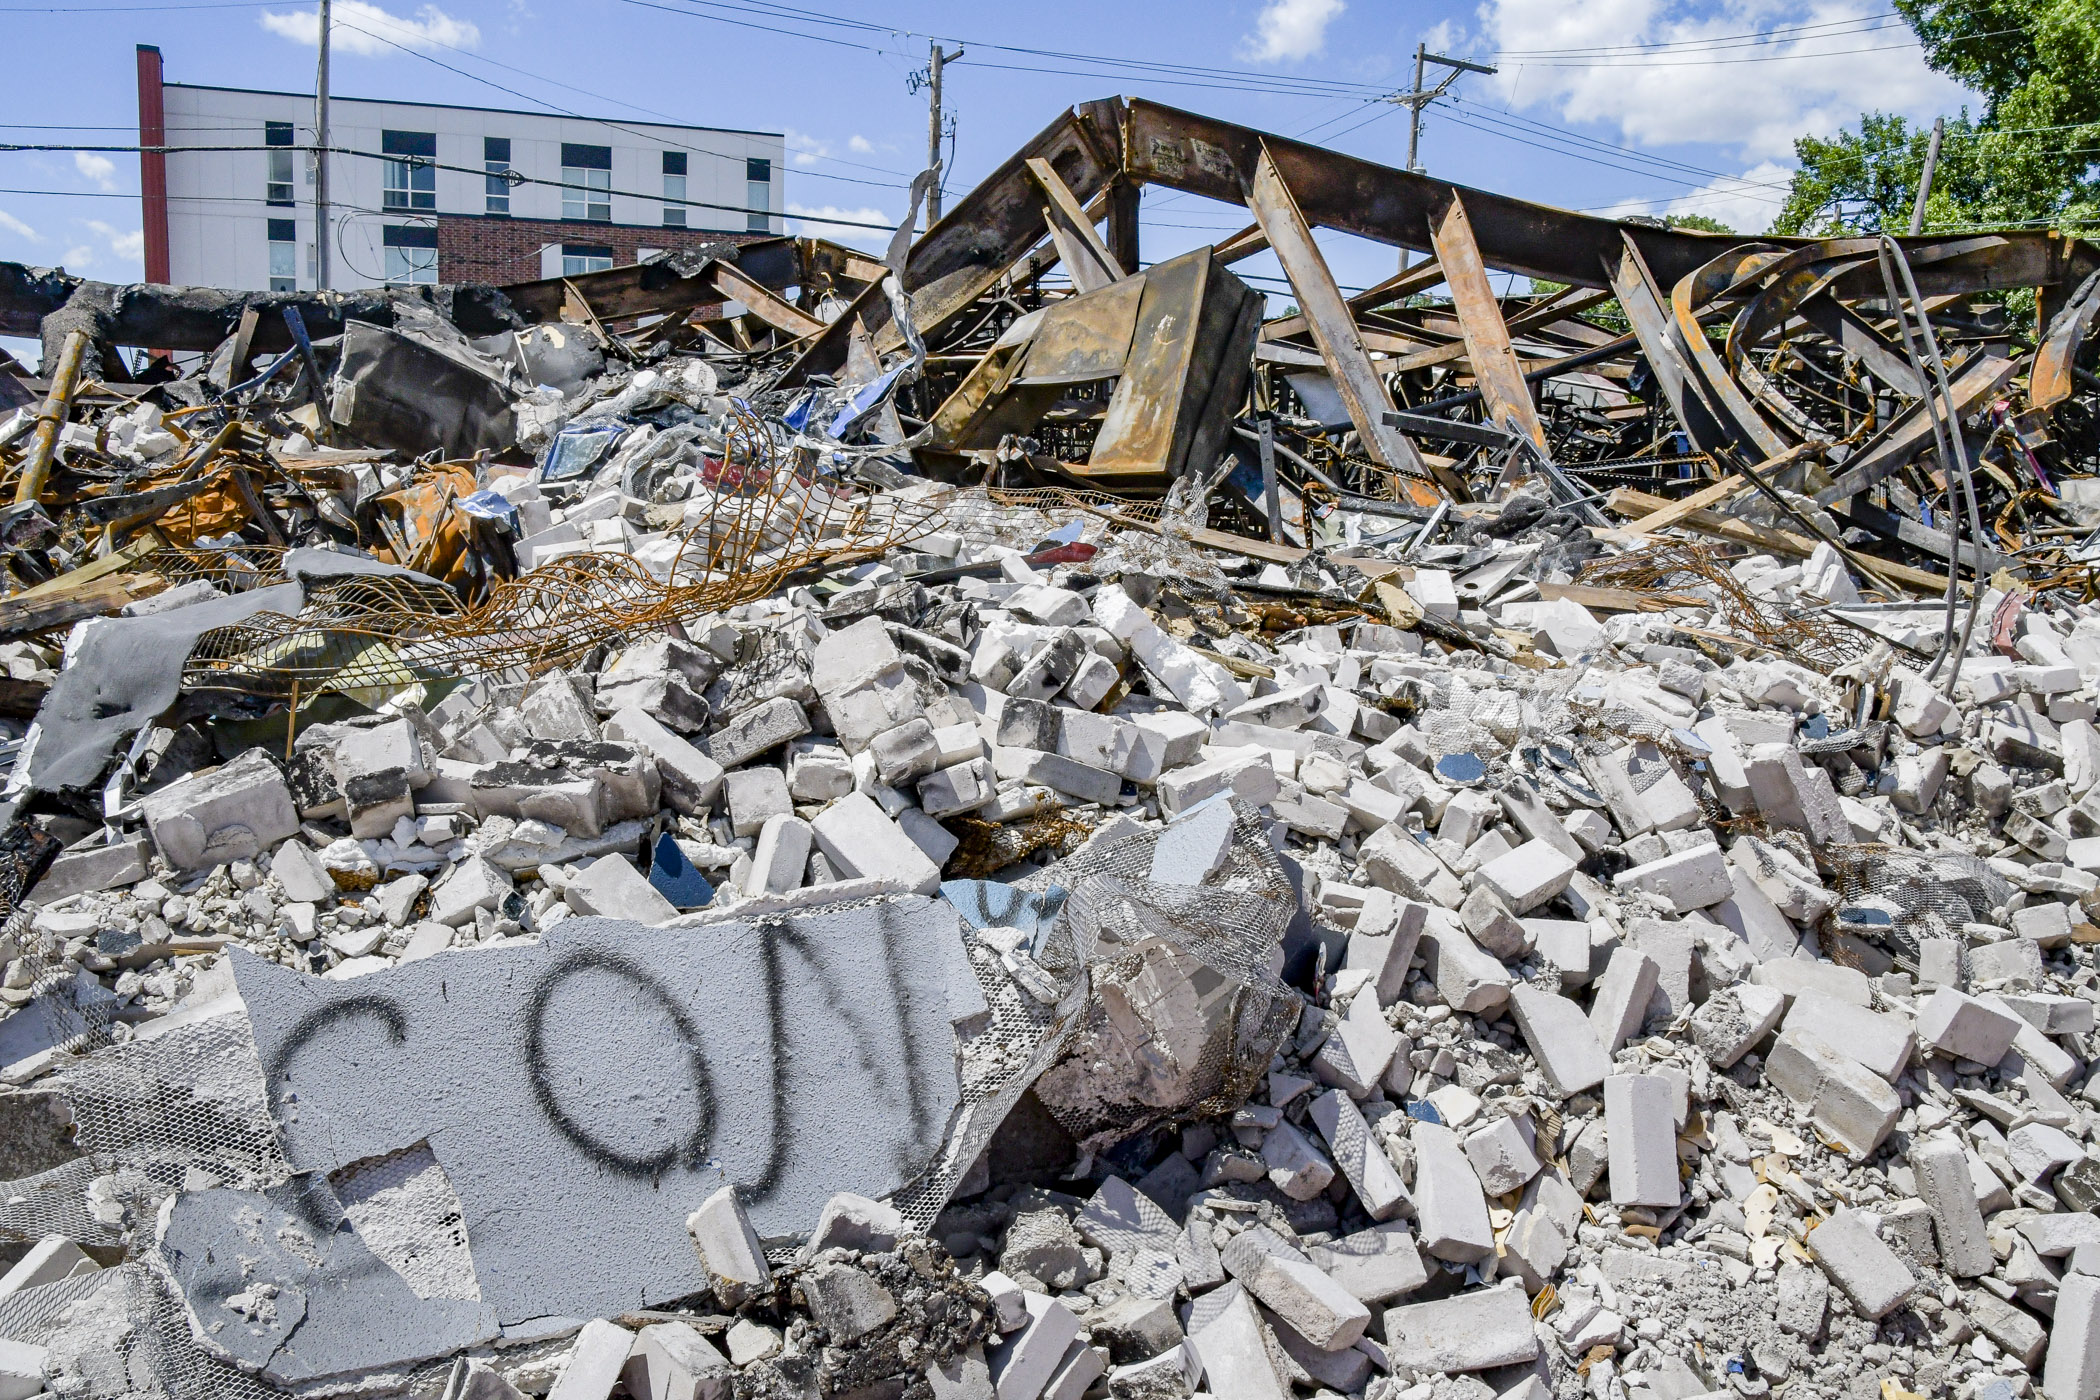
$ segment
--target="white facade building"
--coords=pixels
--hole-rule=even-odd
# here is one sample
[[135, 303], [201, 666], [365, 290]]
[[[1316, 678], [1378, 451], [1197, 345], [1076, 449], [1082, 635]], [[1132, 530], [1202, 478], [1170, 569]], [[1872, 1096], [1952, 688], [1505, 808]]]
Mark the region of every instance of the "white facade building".
[[[331, 97], [330, 145], [351, 154], [330, 155], [331, 287], [345, 289], [395, 282], [518, 282], [630, 263], [651, 250], [781, 234], [784, 137], [778, 133], [587, 120], [540, 113]], [[313, 290], [318, 284], [312, 160], [315, 115], [312, 95], [163, 83], [159, 50], [141, 45], [138, 52], [141, 145], [255, 147], [142, 156], [147, 280], [257, 290]], [[580, 188], [508, 183], [501, 172], [511, 171]]]

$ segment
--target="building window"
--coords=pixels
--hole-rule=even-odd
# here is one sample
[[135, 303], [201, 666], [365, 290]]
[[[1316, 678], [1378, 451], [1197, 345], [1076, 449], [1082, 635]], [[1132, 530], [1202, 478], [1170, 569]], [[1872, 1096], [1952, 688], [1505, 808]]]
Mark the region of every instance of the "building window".
[[562, 143], [563, 218], [610, 222], [612, 217], [610, 189], [611, 151], [609, 147]]
[[486, 172], [485, 213], [507, 217], [510, 213], [510, 185], [504, 177], [511, 167], [511, 141], [507, 138], [484, 137], [484, 163]]
[[438, 249], [437, 229], [433, 226], [389, 226], [382, 228], [386, 268], [386, 279], [389, 284], [435, 284], [438, 280]]
[[562, 276], [569, 276], [607, 270], [613, 266], [614, 252], [610, 246], [573, 244], [564, 243], [562, 247]]
[[[747, 207], [754, 211], [770, 211], [771, 161], [765, 158], [747, 158]], [[747, 217], [747, 230], [754, 232], [771, 232], [771, 222], [768, 213], [752, 212]]]
[[268, 219], [267, 223], [269, 291], [274, 292], [291, 292], [297, 290], [297, 260], [298, 250], [296, 224], [293, 219]]
[[663, 224], [668, 227], [684, 227], [687, 223], [687, 211], [683, 202], [687, 196], [687, 153], [683, 151], [667, 151], [662, 153], [663, 192], [666, 203], [663, 213]]
[[435, 133], [393, 131], [382, 132], [382, 154], [389, 158], [384, 161], [383, 207], [389, 210], [435, 211], [435, 191]]
[[266, 203], [275, 206], [292, 206], [294, 202], [294, 177], [293, 126], [287, 122], [265, 122], [265, 135], [267, 170]]

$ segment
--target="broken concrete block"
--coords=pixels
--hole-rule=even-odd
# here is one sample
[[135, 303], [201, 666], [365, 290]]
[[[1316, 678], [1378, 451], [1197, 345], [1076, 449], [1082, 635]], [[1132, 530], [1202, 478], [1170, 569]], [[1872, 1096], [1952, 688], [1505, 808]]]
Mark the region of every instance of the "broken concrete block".
[[1815, 845], [1836, 844], [1851, 841], [1850, 830], [1827, 784], [1827, 774], [1822, 785], [1813, 781], [1813, 774], [1805, 767], [1799, 751], [1789, 742], [1754, 745], [1747, 755], [1746, 770], [1756, 807], [1770, 822], [1804, 832]]
[[1660, 969], [1655, 960], [1639, 950], [1623, 944], [1614, 950], [1596, 987], [1589, 1020], [1607, 1056], [1611, 1054], [1638, 1030], [1646, 1017], [1648, 1005], [1659, 981]]
[[801, 1278], [799, 1287], [818, 1326], [823, 1329], [832, 1345], [845, 1346], [887, 1323], [898, 1314], [894, 1296], [877, 1280], [852, 1264], [820, 1264]]
[[515, 892], [509, 873], [476, 855], [454, 865], [432, 890], [429, 917], [434, 922], [455, 928], [472, 923], [477, 910], [496, 910]]
[[1475, 1371], [1527, 1362], [1538, 1356], [1539, 1346], [1528, 1301], [1521, 1289], [1504, 1286], [1471, 1290], [1441, 1300], [1390, 1307], [1384, 1315], [1387, 1347], [1393, 1363], [1421, 1373], [1440, 1374]]
[[1414, 1193], [1421, 1247], [1432, 1256], [1456, 1263], [1476, 1262], [1494, 1251], [1483, 1188], [1455, 1135], [1448, 1127], [1416, 1121], [1410, 1128], [1416, 1152], [1416, 1178]]
[[1916, 1278], [1900, 1258], [1881, 1240], [1867, 1220], [1849, 1207], [1841, 1207], [1809, 1234], [1808, 1246], [1817, 1263], [1863, 1315], [1877, 1319], [1887, 1315], [1909, 1297], [1916, 1285]]
[[1384, 1076], [1402, 1040], [1388, 1025], [1373, 998], [1359, 997], [1313, 1057], [1311, 1068], [1322, 1083], [1342, 1089], [1356, 1099], [1370, 1098]]
[[1616, 1204], [1668, 1208], [1678, 1205], [1682, 1195], [1677, 1168], [1674, 1093], [1668, 1081], [1659, 1075], [1610, 1075], [1603, 1081], [1612, 1199]]
[[604, 738], [635, 745], [646, 751], [657, 763], [663, 798], [675, 810], [687, 816], [703, 814], [712, 807], [721, 789], [725, 771], [719, 762], [645, 712], [632, 706], [617, 709], [603, 726]]
[[1534, 1149], [1530, 1122], [1499, 1113], [1483, 1126], [1468, 1134], [1463, 1141], [1463, 1148], [1488, 1196], [1501, 1196], [1516, 1190], [1538, 1173], [1541, 1163]]
[[1464, 887], [1436, 855], [1403, 828], [1393, 824], [1378, 830], [1363, 845], [1360, 852], [1364, 870], [1373, 883], [1406, 899], [1423, 901], [1453, 910], [1463, 902]]
[[49, 1235], [38, 1240], [0, 1279], [0, 1299], [11, 1297], [28, 1289], [99, 1271], [100, 1267], [72, 1241], [61, 1235]]
[[[111, 843], [74, 847], [58, 854], [29, 892], [28, 903], [53, 904], [78, 894], [123, 887], [146, 879], [152, 846], [146, 835]], [[335, 891], [331, 881], [325, 895], [331, 897]]]
[[757, 844], [752, 853], [750, 869], [741, 888], [747, 896], [786, 892], [802, 885], [814, 836], [810, 825], [790, 813], [781, 813], [768, 818], [759, 831]]
[[1513, 980], [1501, 962], [1472, 942], [1469, 936], [1455, 922], [1435, 932], [1433, 945], [1430, 949], [1431, 971], [1439, 996], [1454, 1009], [1474, 1014], [1495, 1010], [1507, 1001]]
[[1270, 1183], [1292, 1200], [1310, 1200], [1320, 1195], [1334, 1178], [1334, 1167], [1297, 1127], [1287, 1122], [1280, 1122], [1266, 1133], [1262, 1143], [1262, 1159]]
[[[1200, 1326], [1191, 1326], [1188, 1344], [1200, 1361], [1209, 1393], [1218, 1396], [1244, 1397], [1248, 1400], [1286, 1400], [1292, 1391], [1280, 1380], [1271, 1356], [1265, 1331], [1251, 1296], [1237, 1283], [1220, 1292], [1228, 1295]], [[1217, 1295], [1205, 1295], [1205, 1304]]]
[[937, 771], [920, 780], [917, 789], [921, 808], [928, 817], [940, 818], [978, 810], [995, 799], [997, 791], [988, 760], [976, 758]]
[[890, 637], [883, 619], [872, 615], [849, 626], [825, 634], [812, 649], [810, 663], [811, 685], [826, 700], [844, 693], [902, 666], [904, 657]]
[[1236, 816], [1229, 801], [1212, 801], [1179, 816], [1160, 833], [1154, 849], [1149, 878], [1156, 883], [1190, 886], [1199, 885], [1227, 863], [1231, 850]]
[[1023, 1328], [1013, 1333], [988, 1356], [990, 1374], [999, 1400], [1037, 1400], [1058, 1370], [1068, 1349], [1078, 1336], [1080, 1319], [1061, 1303], [1043, 1294], [1030, 1292], [1023, 1295], [1028, 1320]]
[[853, 793], [831, 805], [811, 823], [817, 846], [842, 878], [892, 878], [914, 893], [931, 894], [940, 884], [940, 871], [893, 821], [866, 794]]
[[1573, 1000], [1518, 982], [1510, 988], [1511, 1012], [1543, 1073], [1559, 1095], [1569, 1096], [1598, 1086], [1609, 1072], [1610, 1059], [1591, 1021]]
[[1482, 866], [1475, 877], [1499, 897], [1517, 915], [1526, 914], [1565, 891], [1578, 863], [1552, 843], [1542, 840], [1531, 840]]
[[840, 1193], [831, 1197], [824, 1206], [805, 1250], [811, 1256], [833, 1248], [844, 1248], [863, 1253], [887, 1252], [894, 1249], [909, 1227], [901, 1212], [886, 1204], [852, 1193]]
[[1368, 1304], [1381, 1303], [1413, 1291], [1427, 1283], [1427, 1273], [1407, 1226], [1395, 1221], [1312, 1247], [1308, 1257], [1358, 1300]]
[[2100, 1277], [2080, 1274], [2065, 1277], [2059, 1287], [2042, 1378], [2042, 1388], [2050, 1400], [2093, 1400], [2100, 1395]]
[[686, 1220], [686, 1227], [700, 1253], [712, 1288], [726, 1306], [734, 1307], [768, 1289], [773, 1278], [759, 1238], [743, 1208], [734, 1184], [716, 1191]]
[[729, 1400], [736, 1370], [720, 1350], [692, 1326], [679, 1320], [646, 1325], [637, 1335], [621, 1376], [631, 1400]]
[[1785, 997], [1773, 988], [1744, 983], [1716, 990], [1692, 1015], [1688, 1026], [1694, 1040], [1716, 1067], [1725, 1069], [1735, 1064], [1779, 1024], [1787, 1006]]
[[1355, 1191], [1365, 1213], [1374, 1221], [1387, 1220], [1409, 1199], [1403, 1183], [1354, 1102], [1345, 1092], [1336, 1088], [1314, 1100], [1308, 1114], [1328, 1144], [1331, 1155]]
[[595, 1319], [585, 1323], [571, 1349], [566, 1363], [548, 1394], [548, 1400], [604, 1400], [620, 1377], [632, 1349], [635, 1335], [604, 1319]]
[[1893, 1084], [1910, 1061], [1917, 1041], [1908, 1024], [1899, 1017], [1859, 1007], [1810, 991], [1796, 995], [1782, 1025], [1784, 1030], [1802, 1029], [1832, 1045], [1843, 1045], [1849, 1056]]
[[1371, 1317], [1368, 1308], [1307, 1259], [1282, 1255], [1269, 1255], [1242, 1282], [1249, 1292], [1314, 1346], [1327, 1351], [1344, 1349], [1362, 1337]]
[[2021, 1029], [2021, 1020], [1951, 987], [1942, 987], [1919, 1006], [1917, 1035], [1926, 1044], [1954, 1058], [1995, 1066], [2004, 1057]]
[[677, 916], [678, 910], [622, 855], [608, 853], [593, 862], [567, 884], [563, 899], [575, 913], [628, 920], [649, 925], [660, 925]]
[[301, 824], [281, 771], [264, 750], [257, 748], [212, 771], [181, 779], [140, 799], [140, 809], [157, 850], [168, 863], [181, 871], [258, 858], [271, 845], [297, 833]]
[[1886, 1080], [1805, 1030], [1782, 1030], [1765, 1062], [1766, 1078], [1798, 1104], [1811, 1109], [1817, 1126], [1859, 1158], [1870, 1155], [1888, 1135], [1901, 1111], [1901, 1101]]
[[1718, 845], [1702, 844], [1629, 868], [1613, 878], [1614, 887], [1622, 891], [1639, 891], [1655, 897], [1677, 914], [1708, 907], [1731, 897], [1734, 892], [1727, 863]]
[[707, 757], [725, 770], [739, 768], [766, 751], [810, 732], [808, 719], [800, 704], [788, 697], [776, 697], [737, 715], [722, 725], [700, 746]]

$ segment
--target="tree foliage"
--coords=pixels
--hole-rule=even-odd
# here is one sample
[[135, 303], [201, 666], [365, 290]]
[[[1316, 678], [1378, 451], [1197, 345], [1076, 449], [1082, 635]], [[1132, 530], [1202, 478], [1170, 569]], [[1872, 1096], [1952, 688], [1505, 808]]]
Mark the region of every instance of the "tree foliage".
[[[1948, 120], [1927, 209], [1927, 231], [2010, 225], [2051, 226], [2077, 230], [2100, 224], [2100, 179], [2094, 178], [2100, 150], [2100, 0], [1895, 0], [1895, 5], [1923, 45], [1928, 64], [1972, 89], [1981, 100], [1980, 116], [1965, 110]], [[1830, 140], [1804, 136], [1795, 145], [1800, 164], [1773, 232], [1818, 235], [1907, 230], [1929, 139], [1929, 124], [1917, 125], [1893, 114], [1869, 113]]]

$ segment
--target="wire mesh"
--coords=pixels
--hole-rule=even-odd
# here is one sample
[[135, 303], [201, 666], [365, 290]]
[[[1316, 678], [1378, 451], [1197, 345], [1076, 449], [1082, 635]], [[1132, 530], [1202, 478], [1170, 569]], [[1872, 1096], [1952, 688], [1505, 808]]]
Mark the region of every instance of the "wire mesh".
[[1764, 647], [1820, 670], [1839, 665], [1863, 652], [1868, 644], [1860, 635], [1813, 613], [1793, 611], [1757, 596], [1744, 587], [1717, 553], [1698, 544], [1669, 542], [1590, 561], [1576, 580], [1583, 585], [1663, 592], [1701, 591], [1708, 597], [1723, 625]]

